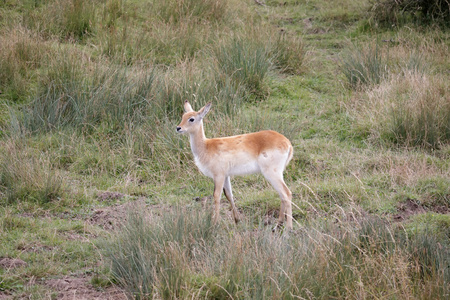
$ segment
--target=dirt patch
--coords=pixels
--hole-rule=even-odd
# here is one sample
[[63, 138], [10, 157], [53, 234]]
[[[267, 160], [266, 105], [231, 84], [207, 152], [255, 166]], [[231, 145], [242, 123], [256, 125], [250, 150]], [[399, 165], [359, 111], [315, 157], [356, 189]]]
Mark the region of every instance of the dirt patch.
[[450, 207], [442, 205], [443, 206], [438, 206], [434, 207], [433, 211], [440, 214], [450, 214]]
[[441, 206], [427, 207], [411, 199], [407, 199], [407, 200], [401, 203], [397, 207], [397, 214], [393, 215], [393, 219], [396, 221], [401, 221], [409, 218], [414, 215], [419, 214], [425, 213], [430, 211], [441, 214], [450, 214], [449, 206]]
[[30, 252], [37, 253], [46, 251], [50, 251], [54, 249], [54, 247], [47, 246], [40, 244], [42, 243], [37, 242], [37, 243], [28, 244], [20, 245], [17, 248], [18, 250], [26, 252]]
[[99, 226], [108, 231], [113, 231], [118, 229], [124, 224], [128, 217], [129, 212], [134, 209], [143, 210], [150, 210], [150, 208], [146, 206], [145, 202], [145, 198], [140, 198], [136, 200], [128, 202], [124, 204], [100, 208], [94, 210], [90, 218], [87, 220], [90, 224]]
[[105, 191], [107, 192], [102, 192], [97, 194], [97, 197], [99, 201], [115, 200], [119, 200], [123, 199], [126, 195], [119, 192], [111, 192]]
[[65, 277], [61, 279], [51, 279], [46, 281], [45, 285], [51, 288], [57, 292], [57, 299], [61, 300], [76, 299], [81, 300], [94, 299], [99, 300], [114, 299], [116, 300], [127, 299], [125, 293], [116, 286], [110, 286], [106, 288], [100, 290], [90, 284], [90, 279], [86, 277]]
[[274, 209], [270, 209], [265, 213], [263, 218], [264, 226], [278, 225], [279, 209], [276, 209], [272, 208]]
[[397, 214], [394, 215], [393, 218], [396, 221], [401, 221], [407, 219], [416, 214], [426, 213], [426, 209], [421, 205], [414, 201], [410, 199], [409, 199], [404, 202], [400, 203], [397, 208]]
[[3, 257], [4, 258], [0, 258], [0, 268], [10, 269], [26, 266], [27, 264], [26, 262], [20, 259]]
[[6, 293], [7, 292], [1, 292], [0, 290], [0, 300], [12, 299], [12, 296], [11, 295]]
[[74, 231], [68, 231], [60, 234], [63, 237], [67, 240], [76, 240], [84, 242], [91, 242], [91, 239], [93, 239], [97, 238], [97, 235], [88, 233], [80, 234]]

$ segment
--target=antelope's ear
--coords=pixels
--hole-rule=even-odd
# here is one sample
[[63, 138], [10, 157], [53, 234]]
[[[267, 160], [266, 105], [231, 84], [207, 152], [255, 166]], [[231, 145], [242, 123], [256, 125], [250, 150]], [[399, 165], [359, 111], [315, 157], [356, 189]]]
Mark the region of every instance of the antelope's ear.
[[187, 101], [189, 100], [185, 100], [184, 104], [184, 108], [185, 112], [192, 112], [193, 110], [189, 102]]
[[208, 103], [204, 106], [204, 107], [199, 110], [199, 114], [200, 118], [202, 118], [203, 119], [210, 110], [210, 109], [212, 105], [212, 103], [210, 102]]

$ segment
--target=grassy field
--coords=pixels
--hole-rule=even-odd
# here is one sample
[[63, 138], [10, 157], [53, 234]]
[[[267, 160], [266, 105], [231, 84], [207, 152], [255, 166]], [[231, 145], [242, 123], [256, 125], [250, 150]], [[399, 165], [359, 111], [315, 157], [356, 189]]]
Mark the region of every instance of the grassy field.
[[[277, 0], [256, 1], [178, 0], [159, 1], [151, 0], [2, 0], [0, 10], [0, 299], [127, 299], [448, 299], [450, 292], [450, 25], [448, 1], [438, 0], [423, 1]], [[214, 106], [205, 121], [206, 137], [220, 137], [272, 128], [292, 140], [295, 155], [284, 175], [293, 195], [294, 230], [274, 230], [280, 204], [278, 195], [260, 174], [231, 179], [241, 222], [235, 226], [227, 201], [222, 201], [220, 224], [211, 222], [213, 181], [201, 174], [195, 166], [186, 136], [177, 135], [175, 128], [181, 118], [184, 100], [189, 100], [196, 110], [211, 100]]]

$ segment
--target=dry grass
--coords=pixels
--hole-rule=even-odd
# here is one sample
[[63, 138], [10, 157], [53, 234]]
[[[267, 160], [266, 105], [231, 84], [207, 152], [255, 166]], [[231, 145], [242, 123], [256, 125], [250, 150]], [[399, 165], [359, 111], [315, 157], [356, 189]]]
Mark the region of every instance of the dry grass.
[[373, 2], [371, 9], [372, 17], [378, 22], [385, 26], [402, 25], [406, 23], [410, 23], [415, 22], [423, 24], [433, 24], [448, 26], [448, 22], [450, 21], [450, 3], [446, 0], [405, 0], [401, 1], [389, 0], [379, 0]]
[[[445, 284], [450, 280], [445, 270], [448, 260], [433, 237], [418, 234], [413, 237], [405, 235], [402, 230], [380, 219], [363, 217], [359, 211], [340, 212], [340, 218], [331, 222], [319, 220], [289, 234], [274, 233], [261, 227], [250, 231], [247, 224], [234, 229], [211, 225], [211, 216], [197, 211], [174, 210], [161, 217], [145, 218], [141, 213], [133, 212], [127, 226], [110, 245], [108, 253], [115, 279], [123, 284], [129, 294], [134, 297], [152, 298], [157, 295], [165, 299], [180, 298], [263, 298], [282, 299], [303, 297], [353, 299], [390, 296], [401, 297], [443, 297], [448, 291]], [[416, 251], [419, 246], [422, 252]], [[420, 289], [412, 288], [419, 285]]]
[[20, 26], [5, 31], [4, 34], [0, 34], [0, 89], [2, 96], [14, 101], [22, 100], [31, 94], [33, 86], [31, 80], [35, 71], [41, 67], [47, 59], [50, 51], [49, 44], [44, 41], [39, 35]]
[[2, 149], [2, 155], [0, 158], [0, 194], [3, 200], [6, 204], [12, 204], [24, 201], [29, 201], [44, 205], [50, 202], [60, 200], [66, 190], [64, 178], [59, 170], [53, 168], [52, 164], [48, 157], [43, 153], [39, 153], [18, 141], [12, 140], [0, 143], [0, 149]]
[[450, 136], [449, 128], [450, 104], [448, 100], [450, 91], [444, 78], [432, 75], [423, 75], [414, 71], [405, 70], [403, 74], [391, 76], [389, 80], [383, 82], [353, 100], [354, 108], [357, 120], [357, 124], [369, 132], [369, 138], [373, 141], [383, 141], [392, 142], [401, 146], [420, 146], [426, 148], [438, 148], [443, 144], [448, 143]]

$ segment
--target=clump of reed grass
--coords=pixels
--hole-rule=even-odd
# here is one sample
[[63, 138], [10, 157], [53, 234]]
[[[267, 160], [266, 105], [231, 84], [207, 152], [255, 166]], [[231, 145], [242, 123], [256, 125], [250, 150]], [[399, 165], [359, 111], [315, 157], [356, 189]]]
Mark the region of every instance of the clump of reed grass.
[[399, 85], [400, 93], [406, 93], [406, 99], [399, 95], [401, 103], [397, 102], [392, 108], [391, 115], [391, 134], [386, 134], [395, 142], [402, 145], [411, 146], [420, 146], [426, 148], [436, 149], [442, 144], [450, 142], [450, 104], [448, 100], [448, 90], [446, 91], [445, 84], [438, 79], [429, 81], [425, 78], [414, 78], [409, 82], [405, 82], [405, 86], [409, 86], [409, 92]]
[[0, 36], [0, 86], [1, 96], [13, 102], [23, 101], [30, 92], [32, 85], [30, 82], [34, 71], [40, 68], [45, 60], [46, 54], [50, 49], [39, 36], [22, 27], [13, 27], [7, 34]]
[[149, 106], [155, 74], [151, 71], [146, 74], [140, 74], [136, 76], [130, 76], [125, 69], [96, 68], [88, 73], [82, 62], [77, 61], [79, 57], [69, 57], [62, 61], [57, 60], [51, 65], [45, 77], [41, 79], [39, 93], [34, 97], [33, 101], [18, 114], [14, 118], [18, 120], [23, 129], [32, 132], [45, 132], [66, 127], [79, 128], [85, 126], [93, 126], [102, 123], [108, 124], [110, 128], [121, 127], [128, 121], [132, 120], [138, 122], [142, 119], [145, 108]]
[[215, 32], [206, 24], [199, 24], [191, 20], [185, 22], [174, 24], [154, 21], [149, 23], [149, 29], [144, 31], [135, 29], [127, 23], [121, 27], [109, 30], [98, 36], [100, 53], [122, 64], [129, 65], [142, 65], [140, 64], [176, 66], [176, 64], [186, 60], [194, 59], [197, 54], [210, 43], [210, 36]]
[[264, 80], [269, 71], [273, 66], [273, 57], [270, 52], [270, 47], [261, 40], [253, 40], [249, 38], [234, 37], [228, 42], [223, 43], [214, 48], [214, 59], [219, 70], [233, 79], [237, 85], [244, 85], [249, 92], [259, 98], [263, 98], [267, 93], [267, 88], [264, 83]]
[[62, 176], [59, 171], [53, 168], [51, 163], [45, 155], [37, 153], [33, 153], [33, 150], [17, 141], [10, 139], [0, 144], [0, 149], [2, 149], [0, 156], [0, 203], [7, 204], [17, 203], [21, 201], [29, 201], [41, 204], [45, 204], [60, 199], [65, 193], [64, 181]]
[[178, 23], [186, 21], [188, 19], [195, 19], [199, 21], [219, 22], [227, 17], [228, 6], [229, 6], [228, 2], [213, 0], [184, 0], [180, 1], [172, 0], [161, 2], [155, 1], [152, 7], [156, 12], [157, 15], [164, 21], [168, 23]]
[[416, 72], [407, 70], [397, 76], [393, 76], [375, 88], [367, 92], [367, 98], [360, 103], [357, 114], [358, 122], [364, 126], [369, 126], [372, 138], [379, 139], [402, 146], [414, 147], [416, 146], [431, 149], [435, 149], [450, 141], [449, 121], [450, 117], [450, 104], [448, 100], [448, 90], [443, 78], [431, 75], [426, 76]]
[[83, 62], [83, 58], [76, 55], [68, 55], [65, 60], [58, 60], [52, 61], [47, 72], [40, 81], [39, 92], [32, 101], [19, 112], [12, 110], [11, 127], [17, 131], [44, 132], [66, 128], [86, 128], [100, 126], [116, 130], [131, 125], [135, 128], [145, 120], [151, 118], [159, 124], [167, 120], [177, 120], [182, 112], [182, 104], [186, 99], [203, 105], [210, 101], [214, 101], [216, 108], [226, 115], [232, 115], [237, 112], [244, 97], [244, 88], [222, 73], [217, 73], [214, 68], [202, 67], [195, 61], [188, 61], [174, 68], [165, 71], [155, 68], [149, 70], [136, 66], [128, 68], [116, 68], [104, 67], [99, 64], [89, 69]]
[[401, 25], [408, 22], [417, 22], [421, 24], [435, 24], [448, 26], [450, 19], [450, 2], [446, 0], [379, 0], [373, 2], [370, 11], [374, 19], [381, 24], [389, 26], [394, 25]]
[[276, 40], [273, 47], [273, 53], [277, 68], [281, 69], [281, 72], [289, 74], [298, 75], [302, 72], [303, 63], [305, 55], [305, 48], [302, 39], [294, 37], [289, 36], [285, 34], [281, 34]]
[[356, 89], [362, 86], [373, 85], [379, 84], [388, 74], [387, 64], [388, 60], [387, 54], [383, 52], [379, 44], [377, 43], [374, 45], [366, 47], [356, 48], [343, 54], [340, 67], [342, 72], [346, 78], [349, 85], [352, 89]]
[[27, 11], [24, 17], [24, 22], [26, 26], [34, 30], [38, 31], [45, 36], [55, 36], [61, 39], [69, 39], [77, 41], [81, 41], [87, 36], [91, 35], [94, 31], [97, 18], [96, 17], [96, 8], [95, 3], [91, 0], [58, 0], [45, 5], [40, 6], [38, 9]]
[[166, 210], [160, 217], [153, 216], [145, 218], [142, 210], [130, 216], [123, 231], [109, 244], [107, 254], [111, 264], [112, 277], [133, 297], [151, 298], [157, 295], [163, 299], [182, 298], [253, 298], [264, 299], [348, 297], [381, 297], [386, 294], [397, 296], [443, 298], [448, 292], [448, 248], [432, 236], [418, 233], [413, 236], [406, 235], [404, 230], [377, 218], [359, 216], [357, 220], [341, 221], [350, 216], [336, 217], [338, 223], [317, 221], [287, 235], [273, 232], [262, 226], [251, 231], [246, 223], [232, 229], [224, 224], [212, 225], [211, 215], [191, 209]]
[[111, 261], [111, 271], [115, 280], [126, 288], [129, 293], [135, 297], [144, 298], [151, 297], [151, 295], [158, 294], [165, 299], [181, 298], [184, 294], [185, 283], [188, 277], [190, 267], [186, 262], [192, 259], [202, 259], [199, 255], [203, 255], [203, 250], [215, 243], [215, 235], [218, 227], [213, 224], [211, 215], [206, 215], [202, 213], [192, 211], [188, 213], [197, 217], [191, 218], [185, 215], [186, 211], [178, 209], [159, 220], [159, 225], [152, 227], [147, 226], [149, 219], [136, 209], [129, 214], [129, 220], [124, 229], [119, 235], [116, 243], [109, 248], [107, 254]]

